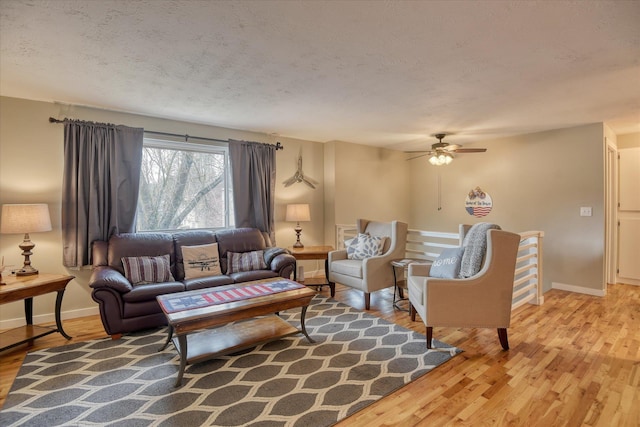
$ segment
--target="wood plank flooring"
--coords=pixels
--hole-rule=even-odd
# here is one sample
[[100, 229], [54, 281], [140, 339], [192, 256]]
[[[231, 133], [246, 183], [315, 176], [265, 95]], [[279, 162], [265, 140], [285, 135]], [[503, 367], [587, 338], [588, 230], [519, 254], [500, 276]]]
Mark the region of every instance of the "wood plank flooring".
[[[338, 424], [338, 426], [442, 426], [446, 425], [481, 426], [640, 426], [640, 287], [616, 284], [608, 286], [608, 295], [604, 298], [553, 290], [546, 292], [543, 306], [526, 305], [514, 311], [509, 332], [510, 351], [501, 351], [496, 330], [472, 329], [434, 328], [434, 338], [462, 348], [464, 352], [426, 375]], [[75, 338], [68, 342], [59, 333], [43, 337], [30, 346], [26, 345], [0, 353], [0, 405], [3, 404], [22, 362], [26, 352], [106, 336], [98, 316], [64, 321], [65, 330]], [[391, 291], [386, 290], [372, 294], [370, 313], [425, 334], [422, 321], [411, 322], [408, 313], [393, 309]], [[364, 309], [363, 293], [337, 285], [336, 299], [359, 309]], [[329, 294], [325, 286], [321, 293]]]

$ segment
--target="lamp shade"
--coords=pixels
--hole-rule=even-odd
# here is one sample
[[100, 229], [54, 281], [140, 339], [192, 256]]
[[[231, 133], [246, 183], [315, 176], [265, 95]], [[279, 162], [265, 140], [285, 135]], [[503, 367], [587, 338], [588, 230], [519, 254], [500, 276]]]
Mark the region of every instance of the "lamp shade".
[[47, 204], [3, 204], [2, 209], [0, 227], [0, 233], [7, 234], [18, 233], [22, 234], [36, 232], [43, 232], [52, 230], [48, 206]]
[[310, 214], [309, 204], [288, 204], [286, 210], [286, 216], [285, 220], [290, 222], [311, 221]]

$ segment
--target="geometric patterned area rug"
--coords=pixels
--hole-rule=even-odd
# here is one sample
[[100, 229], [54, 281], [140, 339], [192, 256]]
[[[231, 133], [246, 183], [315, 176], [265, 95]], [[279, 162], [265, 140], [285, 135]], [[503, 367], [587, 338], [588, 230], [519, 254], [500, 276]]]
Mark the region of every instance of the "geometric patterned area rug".
[[[174, 387], [179, 367], [179, 359], [172, 345], [158, 352], [166, 337], [166, 327], [127, 335], [119, 340], [101, 339], [32, 352], [27, 355], [0, 414], [1, 426], [200, 426], [329, 426], [375, 402], [455, 356], [460, 350], [435, 340], [433, 350], [426, 350], [425, 336], [317, 294], [309, 307], [306, 317], [307, 332], [317, 343], [309, 343], [301, 334], [269, 343], [241, 353], [187, 366], [181, 387]], [[300, 308], [280, 313], [281, 317], [299, 328]]]

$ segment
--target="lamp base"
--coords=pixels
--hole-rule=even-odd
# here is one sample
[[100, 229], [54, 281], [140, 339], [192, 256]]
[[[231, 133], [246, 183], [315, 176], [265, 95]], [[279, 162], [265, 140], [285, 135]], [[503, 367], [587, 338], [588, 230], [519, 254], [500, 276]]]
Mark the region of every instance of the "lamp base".
[[297, 239], [293, 246], [293, 248], [304, 248], [304, 245], [301, 243], [300, 238], [302, 229], [298, 223], [295, 229], [294, 229], [296, 233], [296, 239]]
[[15, 275], [18, 276], [24, 276], [35, 275], [39, 273], [40, 272], [36, 269], [30, 266], [22, 266], [24, 267], [19, 270], [15, 271]]
[[32, 250], [36, 245], [32, 242], [31, 242], [29, 234], [25, 232], [24, 241], [18, 247], [23, 250], [22, 255], [25, 257], [23, 267], [15, 272], [16, 276], [26, 276], [38, 274], [38, 270], [31, 266], [30, 256], [33, 254]]

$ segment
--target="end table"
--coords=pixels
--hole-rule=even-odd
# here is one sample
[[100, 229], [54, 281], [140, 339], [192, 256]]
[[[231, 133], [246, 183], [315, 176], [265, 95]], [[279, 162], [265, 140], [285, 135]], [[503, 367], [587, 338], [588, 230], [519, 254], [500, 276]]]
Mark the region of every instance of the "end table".
[[[323, 285], [328, 285], [328, 253], [335, 249], [331, 246], [306, 246], [302, 248], [289, 247], [287, 248], [296, 259], [296, 261], [307, 260], [324, 260], [325, 280], [323, 283], [303, 283], [306, 285], [311, 286], [319, 286], [321, 289]], [[297, 281], [297, 264], [294, 273], [294, 281]], [[304, 281], [304, 277], [301, 279]]]
[[[40, 273], [32, 276], [10, 276], [5, 278], [6, 284], [0, 287], [0, 304], [24, 300], [26, 325], [0, 333], [0, 352], [26, 342], [31, 342], [37, 338], [56, 332], [60, 332], [67, 340], [72, 338], [63, 329], [61, 319], [61, 306], [64, 292], [68, 283], [76, 277], [65, 275]], [[57, 292], [55, 310], [56, 328], [45, 327], [33, 325], [33, 297], [52, 292]]]

